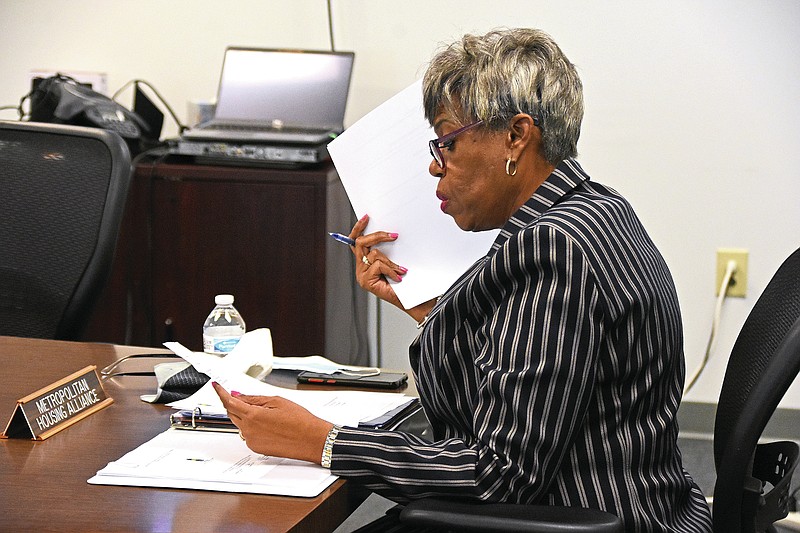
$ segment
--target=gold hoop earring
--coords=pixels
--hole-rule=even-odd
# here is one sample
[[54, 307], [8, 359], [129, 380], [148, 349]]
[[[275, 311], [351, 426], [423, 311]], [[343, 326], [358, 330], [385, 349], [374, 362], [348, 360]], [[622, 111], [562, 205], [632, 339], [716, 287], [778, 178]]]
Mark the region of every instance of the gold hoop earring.
[[[512, 176], [516, 175], [517, 169], [517, 163], [509, 157], [507, 160], [506, 164], [505, 169], [507, 175]], [[513, 165], [513, 171], [512, 168], [512, 163]]]

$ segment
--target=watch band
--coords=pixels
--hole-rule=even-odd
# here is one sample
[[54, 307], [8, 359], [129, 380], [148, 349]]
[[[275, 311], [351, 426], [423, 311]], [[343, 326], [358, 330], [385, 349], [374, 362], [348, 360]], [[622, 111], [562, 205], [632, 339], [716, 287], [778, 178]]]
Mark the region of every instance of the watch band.
[[332, 456], [332, 448], [339, 431], [340, 427], [334, 425], [329, 432], [327, 436], [324, 444], [323, 451], [321, 459], [321, 466], [325, 468], [330, 468], [331, 464]]

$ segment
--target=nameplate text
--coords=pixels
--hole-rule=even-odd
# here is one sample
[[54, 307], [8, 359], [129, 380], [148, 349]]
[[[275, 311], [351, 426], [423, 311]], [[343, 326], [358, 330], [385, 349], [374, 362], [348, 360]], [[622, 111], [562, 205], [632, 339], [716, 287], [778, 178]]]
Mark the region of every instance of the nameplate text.
[[30, 438], [34, 440], [43, 440], [113, 403], [112, 399], [107, 396], [98, 377], [95, 366], [91, 365], [29, 395], [19, 400], [8, 424], [0, 437], [5, 438]]

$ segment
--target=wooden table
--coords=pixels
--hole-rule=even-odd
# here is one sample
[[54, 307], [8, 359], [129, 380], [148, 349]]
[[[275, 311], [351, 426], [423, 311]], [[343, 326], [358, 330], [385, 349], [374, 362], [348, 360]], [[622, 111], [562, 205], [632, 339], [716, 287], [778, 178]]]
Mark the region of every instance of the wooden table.
[[[340, 479], [314, 499], [202, 491], [89, 485], [86, 481], [107, 464], [167, 429], [171, 408], [142, 402], [138, 396], [155, 392], [155, 377], [121, 376], [103, 381], [106, 394], [115, 400], [113, 404], [41, 442], [24, 439], [0, 439], [0, 531], [66, 531], [195, 532], [212, 531], [319, 532], [332, 531], [366, 498], [367, 492]], [[114, 345], [26, 339], [0, 336], [0, 424], [4, 429], [13, 412], [16, 400], [91, 364], [100, 369], [121, 357], [136, 353], [157, 353], [165, 350]], [[157, 360], [147, 358], [136, 364], [152, 366]]]

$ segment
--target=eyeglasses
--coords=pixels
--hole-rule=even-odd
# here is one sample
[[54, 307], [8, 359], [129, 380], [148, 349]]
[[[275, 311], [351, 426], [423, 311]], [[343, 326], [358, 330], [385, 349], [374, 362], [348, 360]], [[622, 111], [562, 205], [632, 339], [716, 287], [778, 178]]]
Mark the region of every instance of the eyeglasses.
[[445, 163], [444, 156], [441, 150], [443, 148], [448, 148], [454, 141], [455, 137], [466, 131], [483, 123], [482, 119], [462, 127], [443, 136], [429, 141], [429, 149], [432, 156], [440, 168], [445, 169]]

